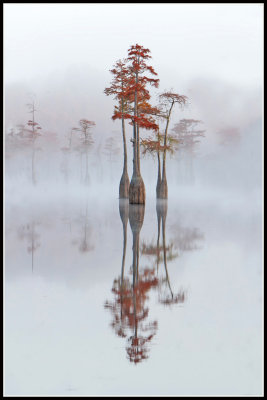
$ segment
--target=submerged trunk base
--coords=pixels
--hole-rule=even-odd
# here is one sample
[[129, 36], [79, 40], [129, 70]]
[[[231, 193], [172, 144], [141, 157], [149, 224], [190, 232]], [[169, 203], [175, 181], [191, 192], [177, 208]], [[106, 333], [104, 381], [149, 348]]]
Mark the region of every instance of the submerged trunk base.
[[122, 199], [128, 199], [129, 197], [129, 189], [130, 183], [129, 179], [128, 174], [127, 172], [123, 172], [120, 182], [119, 189], [119, 198]]
[[167, 199], [168, 197], [168, 189], [167, 180], [165, 179], [163, 179], [160, 184], [161, 185], [157, 185], [157, 198], [160, 199]]
[[130, 183], [129, 190], [129, 203], [132, 204], [145, 204], [145, 186], [143, 180], [141, 176], [133, 176]]

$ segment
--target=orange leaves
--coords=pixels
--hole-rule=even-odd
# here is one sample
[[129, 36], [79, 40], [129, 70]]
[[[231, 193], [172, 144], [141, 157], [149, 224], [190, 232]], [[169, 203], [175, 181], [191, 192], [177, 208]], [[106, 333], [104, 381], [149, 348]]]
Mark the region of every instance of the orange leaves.
[[154, 119], [145, 115], [145, 113], [141, 113], [140, 115], [132, 117], [132, 122], [136, 124], [141, 128], [148, 130], [152, 130], [156, 131], [158, 130], [158, 126], [154, 121]]
[[113, 120], [120, 119], [130, 119], [130, 124], [148, 130], [157, 130], [158, 126], [152, 116], [157, 114], [157, 109], [149, 104], [150, 96], [147, 86], [148, 84], [157, 88], [158, 86], [159, 79], [151, 78], [145, 73], [147, 72], [153, 75], [157, 75], [153, 67], [146, 64], [146, 60], [150, 58], [150, 50], [138, 44], [134, 44], [128, 50], [128, 57], [123, 60], [118, 60], [110, 71], [114, 75], [110, 86], [104, 89], [104, 93], [108, 96], [112, 95], [118, 102], [115, 108], [112, 118]]
[[167, 152], [172, 154], [176, 150], [176, 146], [181, 142], [173, 136], [168, 135], [167, 140], [165, 145], [164, 142], [164, 136], [159, 134], [158, 133], [156, 140], [154, 138], [142, 139], [141, 142], [142, 152], [144, 155], [148, 153], [150, 154]]
[[111, 81], [111, 86], [104, 89], [104, 92], [107, 96], [112, 95], [117, 99], [124, 97], [125, 97], [124, 91], [127, 86], [129, 83], [129, 71], [127, 67], [126, 66], [126, 62], [121, 60], [118, 60], [115, 64], [113, 69], [110, 70], [113, 76], [112, 83]]
[[114, 112], [114, 113], [112, 117], [113, 120], [125, 118], [123, 119], [132, 119], [132, 115], [127, 113], [122, 113], [121, 111], [118, 111]]
[[136, 44], [137, 45], [132, 45], [128, 50], [128, 59], [131, 60], [135, 60], [138, 58], [147, 59], [151, 58], [149, 49], [145, 49], [143, 46]]
[[154, 140], [150, 138], [148, 139], [142, 139], [141, 142], [142, 150], [143, 154], [149, 153], [162, 152], [168, 148], [168, 146], [165, 146], [161, 144], [159, 140]]

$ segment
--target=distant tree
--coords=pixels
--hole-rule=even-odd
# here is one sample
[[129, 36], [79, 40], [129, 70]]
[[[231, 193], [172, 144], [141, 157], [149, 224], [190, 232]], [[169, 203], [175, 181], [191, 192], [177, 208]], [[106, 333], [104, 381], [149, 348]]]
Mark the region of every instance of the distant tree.
[[[92, 137], [91, 128], [96, 125], [94, 121], [90, 121], [86, 119], [81, 119], [79, 122], [80, 128], [73, 128], [73, 131], [77, 131], [81, 133], [80, 139], [80, 143], [76, 149], [80, 152], [81, 158], [81, 164], [82, 162], [82, 155], [85, 154], [86, 167], [84, 183], [87, 185], [89, 184], [89, 174], [88, 157], [89, 151], [91, 147], [94, 142]], [[82, 177], [82, 164], [81, 166], [81, 179]]]
[[188, 119], [182, 119], [178, 122], [180, 123], [175, 124], [172, 130], [175, 135], [176, 135], [178, 140], [180, 144], [179, 148], [184, 149], [192, 154], [193, 154], [196, 146], [200, 141], [198, 139], [202, 137], [205, 137], [204, 132], [205, 134], [205, 130], [197, 129], [199, 124], [200, 124], [204, 123], [200, 120]]
[[230, 126], [232, 127], [226, 127], [218, 131], [217, 133], [220, 139], [220, 144], [224, 146], [230, 146], [234, 147], [238, 145], [240, 143], [241, 135], [240, 137], [240, 132], [238, 128], [234, 127]]
[[29, 129], [24, 130], [26, 134], [26, 138], [27, 137], [30, 139], [32, 148], [32, 182], [35, 186], [36, 183], [35, 164], [35, 159], [36, 145], [35, 143], [38, 136], [40, 136], [40, 130], [42, 129], [40, 125], [36, 122], [35, 117], [35, 113], [37, 110], [35, 107], [35, 102], [33, 99], [30, 104], [29, 102], [27, 105], [30, 114], [32, 114], [32, 119], [27, 122]]
[[201, 138], [205, 136], [205, 130], [200, 129], [199, 125], [203, 123], [201, 120], [189, 119], [182, 119], [177, 123], [175, 124], [172, 130], [173, 133], [179, 142], [178, 155], [178, 160], [180, 164], [179, 169], [179, 173], [182, 174], [182, 171], [187, 182], [193, 182], [194, 177], [193, 170], [193, 158], [195, 157], [197, 148]]
[[[111, 179], [112, 177], [112, 165], [114, 161], [117, 157], [120, 152], [120, 148], [118, 145], [117, 140], [113, 137], [111, 136], [106, 139], [103, 150], [104, 152], [108, 157], [110, 165], [110, 169]], [[121, 194], [124, 193], [126, 193], [121, 190]], [[120, 198], [124, 198], [126, 197], [122, 197]]]

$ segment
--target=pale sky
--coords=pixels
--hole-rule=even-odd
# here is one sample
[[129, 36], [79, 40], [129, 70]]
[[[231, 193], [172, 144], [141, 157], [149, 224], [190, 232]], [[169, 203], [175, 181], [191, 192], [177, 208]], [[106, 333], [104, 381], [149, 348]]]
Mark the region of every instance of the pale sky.
[[72, 65], [87, 65], [104, 74], [110, 69], [116, 60], [127, 56], [127, 49], [133, 44], [137, 43], [149, 48], [152, 56], [151, 64], [159, 74], [164, 87], [172, 85], [171, 79], [176, 76], [181, 80], [195, 79], [199, 76], [218, 78], [227, 82], [242, 85], [261, 85], [263, 70], [263, 3], [253, 4], [129, 4], [33, 4], [25, 3], [23, 4], [4, 4], [4, 80], [6, 84], [40, 79], [56, 71], [63, 72]]

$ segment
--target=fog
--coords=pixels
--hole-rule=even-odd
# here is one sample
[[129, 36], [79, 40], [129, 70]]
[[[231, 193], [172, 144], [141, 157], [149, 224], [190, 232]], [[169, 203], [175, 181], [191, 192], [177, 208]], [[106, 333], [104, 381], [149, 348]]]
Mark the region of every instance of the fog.
[[[4, 4], [4, 217], [5, 221], [4, 316], [4, 395], [262, 395], [262, 274], [263, 90], [263, 5], [257, 4]], [[110, 70], [116, 61], [126, 57], [129, 47], [137, 43], [150, 48], [152, 58], [149, 62], [158, 74], [159, 88], [150, 89], [152, 105], [157, 104], [157, 94], [170, 89], [189, 98], [185, 108], [175, 106], [171, 116], [169, 133], [175, 132], [175, 126], [184, 119], [199, 121], [196, 129], [204, 132], [190, 148], [179, 145], [166, 161], [168, 200], [156, 200], [157, 156], [141, 153], [141, 171], [146, 191], [146, 205], [137, 210], [127, 201], [119, 200], [119, 187], [123, 166], [123, 144], [120, 120], [112, 121], [115, 100], [103, 93], [112, 80]], [[139, 266], [142, 289], [133, 294], [135, 320], [129, 305], [116, 296], [117, 285], [125, 274], [125, 282], [134, 282], [135, 260]], [[41, 128], [32, 150], [26, 123], [33, 116], [28, 105], [33, 101], [36, 109], [34, 119]], [[96, 122], [90, 130], [90, 147], [83, 148], [78, 129], [81, 118]], [[126, 124], [129, 179], [133, 172], [132, 126]], [[147, 139], [152, 132], [140, 129], [141, 138]], [[141, 336], [140, 349], [136, 347], [138, 329]]]

